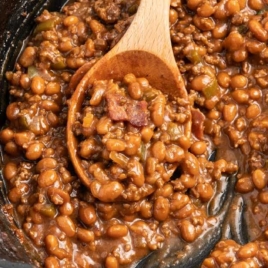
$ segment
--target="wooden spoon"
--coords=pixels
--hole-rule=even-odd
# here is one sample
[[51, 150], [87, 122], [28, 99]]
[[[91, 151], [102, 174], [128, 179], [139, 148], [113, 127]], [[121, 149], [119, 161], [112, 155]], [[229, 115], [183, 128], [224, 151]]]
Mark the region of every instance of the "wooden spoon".
[[[72, 130], [72, 126], [76, 120], [76, 115], [80, 110], [85, 97], [85, 91], [95, 80], [110, 80], [108, 79], [121, 80], [127, 73], [133, 73], [137, 77], [144, 77], [148, 79], [150, 85], [163, 92], [173, 96], [182, 98], [187, 101], [187, 93], [185, 89], [183, 81], [175, 61], [170, 38], [169, 19], [170, 1], [166, 0], [141, 0], [139, 8], [135, 17], [129, 28], [117, 45], [95, 64], [82, 78], [70, 100], [69, 105], [67, 132], [67, 143], [70, 157], [77, 173], [84, 185], [89, 188], [91, 183], [84, 170], [81, 164], [81, 160], [77, 154], [78, 142]], [[185, 128], [185, 134], [188, 138], [190, 134], [190, 122]], [[79, 73], [78, 77], [82, 76]]]

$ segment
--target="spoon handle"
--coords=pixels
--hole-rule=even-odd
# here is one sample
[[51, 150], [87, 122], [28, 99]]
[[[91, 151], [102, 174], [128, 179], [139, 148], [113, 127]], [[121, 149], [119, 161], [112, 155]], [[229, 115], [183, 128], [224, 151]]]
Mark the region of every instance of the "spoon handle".
[[114, 53], [117, 54], [121, 52], [135, 50], [141, 50], [149, 52], [157, 56], [162, 59], [166, 59], [166, 60], [170, 66], [171, 62], [176, 67], [176, 63], [172, 51], [172, 46], [170, 36], [169, 24], [169, 20], [170, 0], [141, 0], [140, 5], [134, 19], [129, 28], [116, 47], [114, 47]]

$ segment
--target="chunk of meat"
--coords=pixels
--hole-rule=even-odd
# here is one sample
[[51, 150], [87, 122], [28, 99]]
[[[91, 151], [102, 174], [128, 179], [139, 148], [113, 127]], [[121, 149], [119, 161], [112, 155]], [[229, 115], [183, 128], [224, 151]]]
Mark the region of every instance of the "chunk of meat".
[[133, 125], [137, 127], [141, 127], [147, 125], [148, 123], [148, 119], [147, 115], [148, 113], [147, 106], [147, 102], [145, 101], [140, 101], [132, 100], [118, 93], [108, 93], [105, 95], [107, 103], [108, 113], [110, 118], [115, 121], [127, 121], [131, 123]]

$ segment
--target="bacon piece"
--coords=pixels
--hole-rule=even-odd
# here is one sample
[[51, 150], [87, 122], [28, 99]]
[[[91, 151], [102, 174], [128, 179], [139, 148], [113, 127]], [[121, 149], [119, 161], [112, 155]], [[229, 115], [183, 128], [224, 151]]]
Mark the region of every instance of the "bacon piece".
[[107, 102], [108, 113], [110, 118], [115, 121], [127, 121], [131, 123], [133, 125], [137, 127], [141, 127], [146, 125], [148, 124], [147, 111], [147, 102], [145, 101], [140, 101], [132, 100], [118, 93], [108, 93], [105, 95]]
[[205, 117], [203, 113], [198, 109], [193, 108], [191, 109], [192, 119], [192, 131], [195, 136], [199, 139], [203, 139], [203, 138], [204, 132], [203, 134], [204, 129], [204, 125]]
[[111, 119], [117, 121], [123, 121], [128, 120], [128, 116], [126, 110], [127, 98], [117, 93], [107, 93], [106, 96], [108, 112]]
[[127, 109], [127, 113], [129, 118], [129, 122], [133, 125], [139, 127], [140, 127], [144, 126], [148, 124], [147, 111], [147, 102], [145, 101], [131, 101], [128, 106]]

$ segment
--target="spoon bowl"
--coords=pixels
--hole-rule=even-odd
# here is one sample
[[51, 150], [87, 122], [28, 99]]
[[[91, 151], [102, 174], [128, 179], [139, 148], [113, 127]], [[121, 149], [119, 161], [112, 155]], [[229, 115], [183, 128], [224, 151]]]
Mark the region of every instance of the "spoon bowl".
[[[147, 0], [142, 0], [136, 15], [129, 28], [120, 41], [102, 58], [97, 62], [86, 72], [87, 68], [82, 68], [80, 73], [75, 76], [82, 78], [78, 84], [69, 102], [68, 120], [67, 127], [67, 139], [69, 154], [77, 174], [86, 187], [90, 187], [91, 181], [87, 176], [81, 164], [81, 159], [77, 154], [78, 142], [72, 130], [72, 127], [76, 119], [76, 115], [81, 109], [85, 96], [86, 89], [97, 80], [109, 80], [111, 79], [121, 81], [126, 74], [132, 73], [137, 77], [143, 77], [147, 79], [151, 86], [175, 98], [183, 98], [186, 102], [188, 96], [181, 76], [176, 63], [172, 49], [169, 27], [169, 19], [170, 1], [164, 0]], [[184, 132], [185, 136], [189, 138], [191, 131], [191, 127], [190, 122], [185, 125]]]

